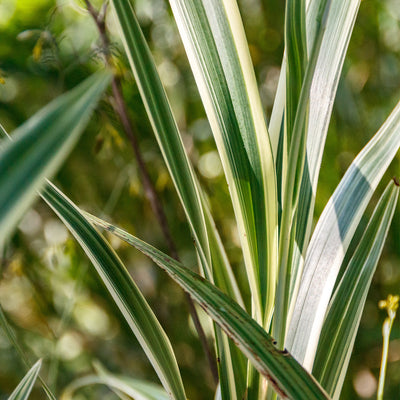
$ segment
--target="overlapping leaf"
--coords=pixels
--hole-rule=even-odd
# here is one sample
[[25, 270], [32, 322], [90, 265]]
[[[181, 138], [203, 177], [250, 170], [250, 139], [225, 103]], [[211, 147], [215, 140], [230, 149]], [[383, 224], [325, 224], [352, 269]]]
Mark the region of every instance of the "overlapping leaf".
[[48, 183], [42, 194], [43, 198], [53, 209], [62, 220], [81, 245], [90, 259], [121, 312], [147, 355], [169, 396], [174, 399], [181, 400], [186, 400], [185, 394], [178, 366], [169, 340], [148, 304], [116, 254], [105, 240], [82, 215], [78, 208], [53, 185]]
[[184, 267], [180, 263], [146, 243], [115, 226], [93, 216], [85, 214], [87, 218], [97, 225], [113, 233], [123, 240], [135, 247], [149, 257], [169, 274], [183, 289], [187, 291], [214, 320], [235, 342], [241, 350], [263, 376], [267, 378], [277, 392], [284, 398], [289, 398], [299, 400], [330, 399], [316, 382], [287, 351], [281, 351], [275, 345], [274, 339], [244, 311], [241, 307], [208, 281], [197, 274]]
[[268, 325], [272, 314], [276, 279], [277, 259], [277, 210], [275, 173], [271, 149], [243, 28], [236, 2], [227, 0], [189, 2], [181, 0], [171, 0], [170, 2], [215, 139], [229, 187], [237, 222], [249, 281], [255, 307], [255, 315], [261, 322], [264, 315]]
[[[308, 125], [306, 162], [300, 190], [297, 219], [295, 253], [293, 261], [294, 272], [292, 282], [292, 294], [299, 279], [303, 265], [303, 259], [308, 243], [312, 226], [315, 199], [321, 162], [332, 109], [343, 64], [361, 0], [332, 0], [325, 34], [321, 45], [321, 49], [314, 76], [310, 94], [310, 103], [309, 120], [313, 122]], [[312, 0], [308, 9], [309, 42], [313, 41], [315, 28], [315, 16], [317, 12], [319, 0]]]
[[[190, 225], [197, 249], [199, 253], [203, 273], [209, 280], [214, 282], [234, 299], [242, 303], [238, 287], [210, 213], [187, 156], [165, 92], [148, 47], [129, 1], [125, 0], [113, 0], [113, 4], [117, 17], [123, 42], [144, 103], [155, 134], [165, 161], [167, 165]], [[219, 369], [224, 378], [222, 382], [222, 392], [227, 394], [228, 398], [232, 397], [240, 380], [236, 384], [232, 371], [240, 371], [240, 357], [231, 352], [227, 342], [217, 331], [216, 335], [220, 358]]]
[[169, 398], [167, 394], [162, 387], [146, 381], [129, 378], [129, 377], [112, 374], [103, 368], [95, 367], [99, 375], [90, 375], [74, 380], [64, 391], [60, 400], [73, 400], [73, 394], [79, 389], [91, 385], [105, 385], [122, 397], [124, 395], [136, 400], [168, 400]]
[[381, 128], [354, 160], [332, 196], [324, 210], [316, 227], [308, 249], [305, 267], [288, 334], [286, 345], [300, 362], [308, 368], [312, 366], [322, 325], [338, 272], [350, 242], [368, 203], [374, 191], [398, 149], [400, 145], [400, 104], [399, 102]]
[[[330, 8], [330, 0], [324, 0], [320, 4], [317, 16], [319, 22], [316, 27], [316, 39], [313, 43], [309, 61], [305, 70], [304, 79], [298, 99], [295, 117], [292, 126], [293, 131], [289, 147], [287, 174], [283, 177], [282, 214], [280, 226], [279, 249], [279, 275], [273, 325], [273, 333], [279, 344], [283, 349], [285, 339], [287, 318], [290, 300], [290, 286], [292, 274], [292, 254], [295, 244], [296, 214], [302, 173], [303, 174], [306, 151], [306, 139], [308, 120], [309, 96], [323, 37], [326, 27], [326, 23]], [[291, 95], [296, 97], [295, 92]]]
[[347, 369], [368, 291], [379, 260], [396, 207], [400, 188], [392, 181], [387, 187], [381, 198], [352, 258], [349, 262], [343, 275], [332, 297], [323, 326], [313, 369], [313, 374], [327, 391], [335, 399], [339, 399]]

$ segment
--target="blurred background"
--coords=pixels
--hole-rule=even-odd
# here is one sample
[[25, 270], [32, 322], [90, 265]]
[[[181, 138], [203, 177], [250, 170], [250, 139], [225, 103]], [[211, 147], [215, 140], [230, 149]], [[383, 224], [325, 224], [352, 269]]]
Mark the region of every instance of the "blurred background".
[[[112, 372], [159, 382], [134, 337], [102, 285], [89, 261], [58, 219], [44, 203], [38, 201], [22, 220], [16, 233], [3, 252], [0, 269], [0, 303], [27, 357], [32, 361], [40, 357], [46, 359], [42, 374], [51, 388], [58, 394], [72, 381], [93, 371], [92, 362], [98, 360]], [[74, 86], [102, 65], [96, 28], [80, 0], [0, 0], [0, 108], [0, 122], [9, 133], [52, 99]], [[380, 126], [400, 98], [400, 8], [397, 0], [363, 0], [340, 82], [324, 155], [316, 204], [316, 220], [352, 160]], [[86, 210], [109, 220], [167, 252], [164, 239], [144, 193], [132, 150], [106, 97], [96, 112], [79, 143], [54, 180], [76, 203]], [[187, 149], [200, 179], [210, 197], [213, 212], [236, 275], [246, 291], [244, 273], [233, 214], [225, 181], [212, 137], [187, 60], [166, 0], [136, 0], [135, 8], [167, 91]], [[210, 372], [188, 314], [182, 291], [161, 271], [139, 253], [113, 237], [108, 237], [149, 302], [172, 341], [190, 400], [211, 399], [214, 388]], [[343, 399], [371, 399], [375, 397], [381, 352], [381, 327], [386, 314], [376, 305], [389, 294], [400, 294], [400, 208], [395, 217], [367, 302], [342, 396]], [[196, 258], [185, 218], [154, 138], [135, 84], [122, 51], [111, 13], [107, 19], [112, 51], [118, 59], [118, 70], [123, 82], [123, 92], [138, 135], [141, 151], [165, 210], [180, 257], [187, 266], [196, 268]], [[275, 93], [283, 51], [284, 0], [239, 0], [266, 115], [269, 119]], [[0, 328], [0, 399], [6, 399], [24, 374], [24, 365]], [[385, 399], [398, 399], [400, 384], [400, 317], [392, 331], [385, 392]], [[100, 386], [79, 390], [75, 399], [115, 399], [115, 395]], [[398, 157], [384, 179], [378, 195], [392, 176], [400, 174]], [[44, 399], [43, 393], [38, 389], [32, 393], [32, 399]], [[102, 3], [97, 0], [92, 3], [99, 8]], [[370, 209], [378, 199], [374, 196]]]

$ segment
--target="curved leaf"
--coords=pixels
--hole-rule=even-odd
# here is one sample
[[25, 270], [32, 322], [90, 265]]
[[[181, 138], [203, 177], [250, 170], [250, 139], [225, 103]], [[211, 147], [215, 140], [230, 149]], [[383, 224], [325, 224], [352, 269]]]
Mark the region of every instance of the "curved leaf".
[[118, 394], [123, 394], [137, 400], [168, 400], [169, 398], [166, 392], [159, 385], [142, 380], [133, 379], [128, 377], [112, 374], [102, 368], [98, 371], [100, 375], [90, 375], [77, 379], [70, 383], [61, 396], [60, 400], [72, 400], [74, 392], [83, 387], [91, 385], [105, 385]]
[[256, 318], [261, 322], [264, 316], [269, 325], [272, 313], [277, 271], [277, 233], [276, 182], [274, 164], [270, 143], [242, 23], [236, 2], [231, 0], [209, 0], [197, 1], [171, 0], [170, 2], [197, 84], [215, 139], [229, 187], [238, 227], [249, 282], [251, 290]]
[[21, 216], [32, 203], [36, 195], [36, 190], [40, 190], [46, 178], [54, 174], [66, 157], [86, 125], [93, 109], [110, 81], [110, 72], [99, 72], [90, 77], [75, 88], [54, 100], [14, 131], [11, 141], [4, 141], [0, 150], [0, 244], [10, 234]]
[[287, 351], [280, 350], [276, 347], [274, 339], [236, 303], [212, 284], [197, 274], [184, 267], [180, 263], [146, 243], [124, 231], [100, 219], [85, 213], [86, 217], [95, 224], [113, 233], [142, 252], [168, 273], [171, 278], [175, 281], [195, 299], [209, 316], [227, 333], [260, 373], [267, 378], [273, 387], [281, 397], [299, 400], [330, 399], [319, 385]]
[[395, 210], [399, 194], [399, 187], [392, 181], [387, 187], [374, 211], [373, 215], [334, 293], [330, 303], [321, 333], [313, 369], [313, 374], [327, 391], [335, 399], [339, 399], [342, 387], [364, 307], [369, 288], [379, 260]]
[[42, 194], [43, 198], [62, 220], [80, 244], [92, 262], [96, 270], [142, 347], [158, 375], [160, 380], [170, 397], [179, 400], [186, 400], [184, 389], [176, 360], [169, 340], [148, 304], [119, 258], [106, 241], [85, 218], [74, 204], [53, 185], [49, 182]]
[[400, 146], [400, 101], [381, 128], [359, 154], [350, 166], [325, 208], [317, 224], [308, 249], [305, 265], [300, 287], [288, 333], [286, 345], [294, 355], [307, 369], [311, 369], [313, 362], [321, 329], [339, 270], [350, 242], [368, 203], [375, 189]]

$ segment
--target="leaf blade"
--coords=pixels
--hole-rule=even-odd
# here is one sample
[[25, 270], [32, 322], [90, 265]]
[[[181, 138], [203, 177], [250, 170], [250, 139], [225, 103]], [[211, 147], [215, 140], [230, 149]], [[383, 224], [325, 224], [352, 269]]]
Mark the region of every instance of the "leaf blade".
[[308, 249], [303, 275], [291, 322], [289, 328], [286, 345], [307, 368], [311, 368], [315, 353], [318, 339], [327, 307], [329, 302], [339, 269], [351, 239], [366, 207], [376, 187], [400, 146], [400, 101], [380, 129], [354, 160], [336, 189], [324, 210], [317, 224]]
[[321, 333], [313, 369], [313, 374], [334, 399], [339, 399], [344, 378], [350, 358], [368, 291], [380, 257], [395, 210], [399, 194], [399, 188], [392, 180], [387, 187], [375, 209], [371, 219], [352, 257], [347, 266], [343, 276], [335, 291], [331, 300]]
[[118, 257], [105, 240], [84, 217], [76, 206], [52, 184], [48, 183], [42, 193], [42, 197], [61, 219], [81, 245], [92, 262], [95, 268], [142, 347], [170, 397], [179, 400], [186, 400], [185, 394], [178, 366], [170, 343], [168, 338], [148, 304]]
[[123, 240], [135, 247], [149, 257], [169, 274], [180, 286], [186, 290], [235, 342], [241, 350], [251, 361], [261, 374], [267, 378], [281, 396], [300, 400], [305, 399], [330, 399], [324, 391], [290, 354], [285, 351], [281, 351], [276, 348], [272, 337], [236, 303], [205, 279], [186, 268], [176, 261], [158, 250], [117, 227], [89, 214], [85, 213], [86, 217], [93, 223], [113, 233]]
[[42, 360], [38, 360], [27, 373], [9, 397], [8, 400], [27, 400], [31, 392], [39, 373], [42, 364]]
[[[276, 278], [277, 258], [277, 221], [275, 172], [271, 148], [262, 110], [259, 101], [247, 46], [236, 3], [232, 1], [218, 1], [188, 2], [180, 0], [171, 0], [171, 5], [215, 139], [229, 187], [238, 227], [249, 282], [255, 306], [255, 314], [261, 322], [265, 308], [268, 322], [272, 312]], [[270, 251], [266, 255], [267, 247]]]
[[5, 141], [0, 152], [0, 243], [2, 243], [11, 232], [21, 215], [29, 206], [36, 196], [36, 192], [44, 183], [45, 178], [55, 172], [74, 145], [87, 122], [91, 112], [108, 84], [110, 79], [110, 73], [102, 72], [91, 76], [71, 91], [54, 100], [14, 131], [13, 141]]

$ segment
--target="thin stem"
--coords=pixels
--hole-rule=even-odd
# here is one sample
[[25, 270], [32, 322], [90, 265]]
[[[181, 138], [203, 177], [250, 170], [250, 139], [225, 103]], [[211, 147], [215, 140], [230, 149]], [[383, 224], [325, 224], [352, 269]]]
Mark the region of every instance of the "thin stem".
[[399, 297], [397, 294], [396, 296], [388, 295], [387, 299], [379, 302], [378, 306], [382, 309], [386, 309], [388, 314], [383, 324], [382, 330], [383, 340], [383, 344], [381, 364], [378, 387], [377, 394], [377, 400], [383, 400], [384, 387], [385, 383], [385, 379], [388, 357], [389, 345], [390, 339], [390, 335], [393, 324], [399, 304]]
[[[168, 247], [171, 256], [179, 262], [179, 258], [177, 248], [173, 240], [172, 236], [165, 213], [149, 174], [140, 150], [135, 129], [129, 117], [126, 105], [122, 93], [122, 89], [120, 79], [114, 75], [111, 84], [114, 100], [112, 106], [115, 112], [119, 117], [125, 133], [132, 146], [142, 180], [145, 193], [162, 231]], [[216, 362], [199, 319], [194, 303], [190, 295], [185, 292], [185, 298], [188, 305], [189, 311], [198, 335], [202, 346], [207, 358], [214, 382], [218, 384], [218, 371]], [[99, 13], [95, 10], [89, 0], [85, 0], [86, 6], [89, 13], [92, 17], [97, 27], [104, 53], [105, 64], [112, 69], [113, 64], [110, 56], [109, 45], [110, 45], [106, 31], [105, 20], [106, 9], [108, 2], [104, 3], [102, 8]]]
[[390, 338], [390, 332], [392, 328], [393, 322], [388, 316], [384, 322], [382, 330], [383, 336], [383, 343], [381, 363], [380, 370], [378, 387], [377, 396], [377, 400], [383, 400], [383, 396], [384, 390], [385, 380], [387, 365], [388, 354]]

